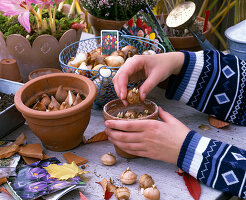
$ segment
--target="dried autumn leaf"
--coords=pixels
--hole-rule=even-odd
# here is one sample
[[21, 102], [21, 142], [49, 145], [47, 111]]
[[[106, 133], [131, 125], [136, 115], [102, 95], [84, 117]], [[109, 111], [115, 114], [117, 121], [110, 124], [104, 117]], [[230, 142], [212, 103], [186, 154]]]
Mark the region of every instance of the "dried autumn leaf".
[[201, 189], [200, 184], [197, 179], [196, 179], [190, 175], [186, 173], [183, 173], [183, 178], [185, 182], [185, 186], [186, 185], [189, 192], [194, 199], [194, 200], [198, 200], [200, 196], [201, 192]]
[[102, 141], [104, 141], [108, 139], [108, 137], [105, 132], [106, 131], [101, 131], [103, 132], [100, 132], [90, 138], [86, 143], [86, 144]]
[[79, 168], [73, 161], [72, 164], [63, 163], [63, 165], [52, 164], [46, 167], [44, 167], [50, 175], [52, 178], [56, 178], [60, 180], [67, 180], [81, 174], [87, 173]]
[[78, 156], [70, 152], [67, 152], [63, 154], [64, 158], [66, 159], [67, 163], [72, 164], [70, 163], [75, 162], [75, 164], [79, 166], [80, 165], [87, 163], [87, 159], [84, 158], [80, 156]]
[[20, 145], [24, 143], [26, 139], [26, 137], [24, 133], [21, 133], [16, 139], [14, 143], [17, 145]]
[[24, 156], [22, 156], [23, 159], [27, 165], [29, 165], [36, 162], [40, 160], [41, 159], [36, 158], [32, 158]]
[[88, 200], [84, 195], [80, 192], [80, 200]]
[[111, 198], [114, 193], [115, 192], [110, 191], [111, 189], [109, 186], [110, 183], [111, 185], [110, 181], [109, 183], [105, 177], [101, 182], [96, 182], [99, 183], [101, 185], [104, 191], [104, 199], [107, 200]]
[[33, 158], [43, 159], [43, 151], [42, 147], [40, 143], [34, 143], [30, 144], [27, 144], [23, 146], [21, 146], [19, 151], [18, 152], [20, 155]]
[[229, 125], [230, 125], [230, 123], [222, 121], [212, 116], [209, 116], [209, 121], [210, 125], [216, 128], [223, 128]]
[[17, 152], [18, 152], [19, 148], [19, 146], [14, 143], [10, 144], [12, 145], [0, 147], [0, 159], [7, 158], [8, 158]]
[[0, 179], [0, 185], [1, 185], [7, 182], [7, 178], [5, 177], [1, 178]]

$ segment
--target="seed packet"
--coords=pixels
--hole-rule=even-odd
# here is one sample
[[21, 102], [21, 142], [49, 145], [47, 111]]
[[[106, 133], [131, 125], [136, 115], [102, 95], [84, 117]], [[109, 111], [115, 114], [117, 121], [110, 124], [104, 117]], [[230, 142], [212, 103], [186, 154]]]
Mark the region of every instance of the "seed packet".
[[113, 52], [118, 50], [118, 39], [119, 41], [118, 31], [116, 30], [102, 30], [101, 33], [101, 41], [102, 51], [102, 55], [109, 55]]
[[56, 158], [51, 158], [39, 161], [25, 166], [20, 168], [17, 173], [17, 177], [10, 177], [8, 182], [8, 186], [7, 190], [17, 198], [14, 199], [23, 199], [28, 200], [35, 199], [44, 195], [47, 195], [69, 187], [74, 185], [79, 186], [83, 186], [86, 184], [77, 176], [67, 180], [62, 181], [54, 178], [51, 178], [47, 171], [43, 168], [52, 164], [56, 164], [61, 165], [62, 163]]
[[166, 52], [170, 52], [174, 51], [174, 49], [168, 38], [165, 34], [163, 30], [155, 16], [152, 11], [150, 7], [147, 5], [146, 7], [142, 9], [122, 27], [120, 31], [124, 34], [128, 35], [132, 35], [142, 37], [144, 37], [155, 41], [158, 42], [164, 46], [166, 50]]
[[[6, 158], [0, 159], [0, 178], [12, 176], [14, 176], [16, 175], [15, 171], [17, 166], [20, 159], [20, 155], [16, 154], [15, 154], [8, 158]], [[14, 142], [8, 141], [0, 141], [0, 147], [8, 146], [12, 144]]]
[[4, 186], [5, 184], [1, 186], [0, 187], [0, 199], [5, 200], [14, 200], [14, 197], [8, 192]]

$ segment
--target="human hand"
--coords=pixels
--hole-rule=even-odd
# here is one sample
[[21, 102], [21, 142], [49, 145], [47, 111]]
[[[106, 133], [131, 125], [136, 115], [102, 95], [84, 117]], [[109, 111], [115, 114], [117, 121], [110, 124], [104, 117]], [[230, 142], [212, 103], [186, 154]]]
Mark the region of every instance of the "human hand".
[[166, 79], [173, 74], [178, 74], [183, 65], [184, 61], [184, 54], [181, 52], [170, 52], [172, 53], [167, 53], [152, 55], [137, 55], [131, 58], [128, 58], [123, 66], [122, 65], [113, 79], [114, 87], [118, 97], [123, 101], [124, 105], [128, 105], [126, 100], [127, 92], [127, 87], [128, 83], [132, 76], [138, 74], [142, 75], [146, 79], [139, 89], [139, 92], [141, 101], [144, 101], [148, 93], [160, 82]]
[[178, 120], [168, 113], [164, 111], [159, 106], [159, 117], [164, 121], [152, 120], [108, 120], [104, 122], [106, 127], [105, 131], [108, 136], [108, 139], [122, 150], [130, 154], [136, 155], [138, 156], [151, 158], [157, 160], [161, 160], [167, 162], [172, 163], [176, 165], [179, 153], [186, 136], [190, 130], [190, 129]]

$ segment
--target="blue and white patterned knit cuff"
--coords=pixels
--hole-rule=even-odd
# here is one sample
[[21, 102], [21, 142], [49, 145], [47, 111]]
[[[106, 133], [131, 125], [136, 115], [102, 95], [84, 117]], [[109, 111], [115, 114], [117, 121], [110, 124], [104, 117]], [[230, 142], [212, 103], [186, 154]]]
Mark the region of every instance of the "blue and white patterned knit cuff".
[[198, 171], [203, 160], [203, 156], [202, 154], [206, 149], [211, 139], [202, 136], [194, 131], [190, 131], [186, 137], [179, 154], [177, 165], [180, 168], [194, 177], [197, 178]]
[[184, 53], [185, 57], [184, 63], [179, 75], [177, 76], [170, 76], [169, 81], [166, 93], [166, 97], [170, 99], [174, 99], [178, 101], [182, 101], [186, 103], [188, 102], [194, 91], [198, 80], [203, 68], [204, 62], [204, 52], [202, 51], [196, 52], [181, 51]]

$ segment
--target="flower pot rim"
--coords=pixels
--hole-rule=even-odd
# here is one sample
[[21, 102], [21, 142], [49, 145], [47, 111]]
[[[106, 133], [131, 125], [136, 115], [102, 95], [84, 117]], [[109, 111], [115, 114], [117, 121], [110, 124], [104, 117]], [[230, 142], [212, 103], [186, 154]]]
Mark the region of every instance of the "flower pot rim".
[[[92, 81], [88, 78], [77, 74], [61, 73], [54, 73], [52, 74], [44, 75], [31, 80], [26, 83], [17, 91], [15, 95], [14, 102], [16, 107], [23, 115], [39, 119], [55, 119], [62, 118], [74, 115], [86, 109], [91, 105], [92, 105], [96, 97], [97, 92], [96, 87]], [[72, 107], [67, 109], [49, 112], [35, 110], [28, 107], [22, 102], [22, 96], [26, 89], [32, 85], [34, 83], [36, 83], [44, 79], [54, 78], [52, 77], [57, 77], [61, 78], [64, 77], [68, 77], [81, 80], [82, 81], [86, 83], [90, 89], [87, 97], [80, 103], [75, 106]]]
[[[37, 69], [29, 73], [28, 77], [29, 79], [30, 80], [35, 79], [31, 77], [34, 73], [45, 72], [45, 71], [49, 71], [49, 70], [53, 72], [51, 73], [64, 73], [60, 70], [55, 68], [41, 68]], [[36, 78], [38, 77], [34, 77]]]
[[[157, 104], [152, 101], [148, 99], [146, 99], [145, 98], [144, 103], [146, 102], [151, 104], [154, 105], [155, 108], [153, 113], [149, 115], [148, 115], [145, 117], [139, 118], [141, 119], [120, 119], [123, 120], [145, 120], [157, 115], [158, 117], [158, 108]], [[111, 120], [119, 120], [119, 118], [109, 114], [106, 109], [109, 105], [118, 101], [121, 101], [121, 99], [117, 99], [113, 100], [109, 102], [106, 104], [105, 105], [103, 108], [103, 112], [107, 118], [111, 118]]]

